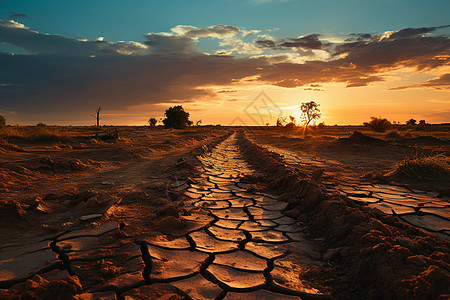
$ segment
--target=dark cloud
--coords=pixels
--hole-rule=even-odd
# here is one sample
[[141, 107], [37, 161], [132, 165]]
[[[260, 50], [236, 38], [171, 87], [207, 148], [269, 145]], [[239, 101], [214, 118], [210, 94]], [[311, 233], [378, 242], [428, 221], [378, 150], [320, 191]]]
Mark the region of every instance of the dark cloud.
[[262, 47], [263, 48], [275, 48], [276, 44], [273, 40], [256, 40], [255, 42], [257, 45]]
[[345, 42], [355, 42], [353, 41], [361, 42], [368, 41], [379, 38], [379, 35], [374, 35], [367, 33], [352, 33], [349, 38], [346, 39]]
[[393, 33], [388, 37], [391, 39], [396, 39], [413, 38], [429, 33], [436, 31], [438, 29], [449, 27], [450, 25], [445, 25], [447, 26], [432, 27], [412, 28], [407, 28], [397, 31]]
[[10, 12], [9, 17], [10, 19], [23, 18], [28, 18], [29, 16], [27, 14], [21, 13]]
[[444, 89], [449, 89], [450, 87], [450, 74], [448, 73], [447, 73], [432, 79], [425, 82], [409, 85], [392, 88], [390, 89], [393, 90], [399, 90], [411, 88], [420, 88], [427, 87], [425, 88]]
[[293, 49], [312, 50], [320, 50], [328, 48], [331, 45], [328, 43], [324, 43], [319, 40], [320, 34], [311, 34], [298, 38], [289, 38], [281, 40], [276, 42], [272, 40], [258, 40], [254, 42], [258, 45], [263, 48], [270, 48], [274, 50], [289, 50]]
[[417, 36], [413, 38], [400, 38], [384, 38], [376, 40], [346, 43], [335, 46], [334, 51], [334, 59], [325, 61], [308, 61], [303, 64], [281, 63], [273, 64], [270, 68], [266, 68], [261, 80], [265, 80], [279, 86], [288, 87], [304, 86], [310, 83], [343, 82], [349, 87], [356, 87], [365, 86], [373, 82], [383, 81], [384, 77], [380, 74], [403, 67], [411, 67], [420, 70], [426, 70], [450, 65], [450, 38], [443, 36]]
[[109, 42], [97, 40], [93, 41], [76, 39], [60, 35], [42, 34], [14, 21], [4, 21], [0, 20], [0, 43], [4, 43], [22, 48], [32, 54], [50, 54], [61, 55], [84, 56], [112, 54], [139, 54], [147, 52], [147, 46], [134, 42]]
[[236, 80], [248, 76], [254, 76], [261, 72], [258, 68], [261, 64], [265, 65], [264, 59], [246, 59], [198, 54], [187, 55], [179, 54], [168, 55], [126, 56], [103, 56], [94, 58], [47, 55], [0, 55], [0, 64], [2, 68], [0, 75], [0, 82], [13, 85], [5, 87], [0, 87], [0, 109], [11, 110], [19, 108], [23, 111], [64, 111], [83, 110], [95, 103], [106, 106], [110, 109], [124, 109], [129, 106], [147, 103], [190, 102], [202, 96], [211, 95], [211, 90], [200, 88], [210, 86], [230, 85]]
[[433, 37], [399, 38], [384, 38], [376, 41], [364, 42], [354, 42], [337, 45], [334, 50], [334, 56], [346, 54], [346, 57], [338, 62], [344, 62], [359, 69], [365, 70], [372, 73], [378, 71], [383, 68], [408, 67], [416, 67], [419, 69], [427, 69], [434, 68], [448, 64], [449, 60], [445, 56], [449, 55], [450, 41], [448, 37], [439, 36]]
[[192, 38], [181, 35], [167, 35], [156, 33], [150, 33], [145, 36], [148, 40], [143, 43], [150, 46], [151, 52], [156, 54], [173, 53], [193, 53], [195, 50], [194, 41]]
[[[207, 55], [194, 51], [195, 36], [206, 35], [206, 31], [192, 31], [189, 37], [184, 34], [156, 33], [147, 34], [145, 44], [126, 42], [83, 41], [63, 36], [42, 34], [14, 21], [0, 21], [0, 42], [20, 47], [36, 55], [18, 55], [0, 54], [0, 109], [38, 114], [42, 112], [57, 114], [69, 111], [90, 110], [94, 104], [121, 110], [131, 106], [143, 104], [178, 103], [193, 101], [205, 96], [217, 96], [208, 86], [222, 86], [234, 89], [233, 85], [245, 78], [253, 78], [253, 82], [291, 88], [301, 86], [307, 89], [319, 89], [322, 83], [338, 82], [350, 87], [358, 87], [384, 80], [384, 73], [403, 67], [409, 67], [421, 70], [450, 65], [449, 57], [450, 41], [448, 37], [421, 34], [424, 28], [413, 33], [400, 30], [382, 38], [374, 35], [355, 34], [353, 42], [345, 42], [330, 48], [320, 41], [319, 35], [313, 34], [295, 39], [287, 39], [277, 42], [268, 40], [256, 42], [260, 47], [271, 48], [293, 49], [298, 53], [327, 48], [333, 56], [326, 60], [308, 61], [302, 64], [290, 62], [290, 56], [284, 53], [274, 56], [262, 55], [257, 58]], [[413, 87], [449, 88], [448, 74]], [[225, 34], [226, 28], [210, 28], [209, 34]]]
[[279, 47], [296, 48], [309, 49], [314, 50], [322, 49], [324, 45], [323, 44], [319, 39], [320, 34], [312, 34], [299, 38], [290, 38], [286, 41], [280, 44]]

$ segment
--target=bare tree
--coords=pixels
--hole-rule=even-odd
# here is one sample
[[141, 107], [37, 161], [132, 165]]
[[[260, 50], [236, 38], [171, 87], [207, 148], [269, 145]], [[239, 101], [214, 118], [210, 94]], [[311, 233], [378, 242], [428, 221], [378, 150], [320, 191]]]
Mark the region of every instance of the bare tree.
[[198, 120], [196, 123], [196, 126], [200, 126], [202, 124], [202, 120]]
[[95, 118], [96, 118], [96, 125], [97, 127], [101, 126], [99, 124], [100, 118], [101, 120], [100, 115], [100, 111], [103, 109], [101, 108], [103, 107], [99, 106], [96, 111], [96, 115], [90, 115]]
[[304, 125], [304, 130], [303, 134], [305, 135], [307, 131], [307, 128], [310, 123], [311, 122], [316, 120], [320, 118], [321, 116], [320, 110], [319, 108], [319, 104], [318, 104], [313, 101], [309, 101], [311, 102], [302, 103], [301, 108], [300, 106], [301, 112], [301, 119]]

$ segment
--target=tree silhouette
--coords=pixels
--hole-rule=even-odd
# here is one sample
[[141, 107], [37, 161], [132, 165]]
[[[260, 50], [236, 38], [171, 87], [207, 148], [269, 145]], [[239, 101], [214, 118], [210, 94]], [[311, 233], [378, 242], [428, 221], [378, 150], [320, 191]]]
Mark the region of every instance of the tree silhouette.
[[202, 124], [202, 120], [198, 120], [196, 123], [196, 126], [200, 126]]
[[407, 123], [405, 124], [410, 125], [416, 125], [416, 120], [415, 119], [411, 119], [405, 122]]
[[150, 127], [155, 127], [157, 123], [157, 119], [152, 117], [148, 120], [148, 122]]
[[424, 120], [420, 120], [419, 123], [419, 125], [425, 125], [426, 123], [426, 121]]
[[165, 115], [166, 117], [163, 121], [164, 125], [166, 128], [170, 128], [183, 129], [192, 124], [192, 121], [189, 120], [189, 116], [190, 114], [184, 111], [183, 107], [181, 105], [177, 106], [171, 107], [165, 111]]
[[284, 117], [279, 117], [276, 122], [276, 126], [279, 127], [283, 126], [286, 122], [286, 117], [282, 118]]
[[308, 102], [302, 103], [301, 108], [300, 106], [301, 112], [301, 118], [302, 122], [304, 125], [304, 130], [303, 134], [305, 135], [307, 131], [307, 128], [310, 123], [311, 122], [316, 120], [320, 118], [321, 116], [320, 110], [319, 108], [319, 104], [318, 104], [313, 101]]
[[100, 115], [100, 111], [103, 109], [101, 108], [103, 107], [99, 106], [96, 111], [96, 115], [92, 115], [92, 117], [96, 118], [96, 125], [97, 127], [101, 126], [99, 124], [100, 118], [101, 120]]
[[4, 116], [2, 115], [0, 115], [0, 128], [6, 126], [6, 120]]

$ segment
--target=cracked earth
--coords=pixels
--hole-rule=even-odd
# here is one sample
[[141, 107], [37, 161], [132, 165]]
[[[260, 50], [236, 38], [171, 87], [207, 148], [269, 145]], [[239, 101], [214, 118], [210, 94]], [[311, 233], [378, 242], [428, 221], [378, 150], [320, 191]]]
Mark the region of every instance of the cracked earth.
[[[8, 245], [1, 248], [0, 287], [5, 288], [29, 278], [36, 278], [37, 273], [42, 281], [67, 275], [77, 275], [83, 283], [83, 288], [96, 298], [107, 296], [123, 298], [134, 293], [142, 294], [149, 286], [161, 283], [169, 283], [188, 298], [197, 299], [287, 299], [330, 298], [323, 286], [300, 280], [298, 275], [304, 268], [321, 265], [317, 251], [319, 245], [305, 237], [303, 226], [283, 213], [288, 203], [278, 201], [276, 196], [250, 191], [244, 176], [257, 173], [247, 163], [241, 154], [234, 134], [214, 148], [212, 152], [201, 156], [202, 168], [201, 176], [195, 183], [177, 182], [171, 187], [191, 198], [185, 204], [185, 220], [196, 222], [197, 226], [183, 236], [173, 239], [162, 236], [146, 238], [130, 242], [121, 231], [125, 225], [112, 222], [87, 229], [64, 232], [55, 236], [29, 242], [24, 245]], [[113, 273], [111, 279], [101, 283], [95, 279], [100, 273]], [[106, 259], [112, 255], [114, 259]]]
[[[450, 240], [450, 198], [442, 195], [440, 193], [420, 190], [397, 185], [394, 183], [373, 183], [345, 182], [341, 180], [330, 180], [322, 182], [328, 191], [334, 193], [338, 193], [357, 203], [368, 207], [372, 209], [377, 209], [388, 215], [393, 215], [399, 218], [402, 222], [438, 236], [445, 239]], [[283, 157], [283, 160], [286, 164], [304, 169], [309, 168], [328, 168], [330, 162], [313, 157], [299, 156], [287, 150], [264, 144], [264, 148], [279, 154]]]
[[[398, 275], [389, 268], [405, 269], [405, 260], [418, 276], [417, 282], [432, 282], [425, 276], [432, 276], [436, 284], [443, 286], [448, 279], [444, 273], [447, 265], [444, 258], [446, 244], [410, 230], [409, 225], [448, 240], [448, 199], [435, 194], [387, 184], [364, 184], [323, 181], [323, 187], [334, 196], [338, 193], [356, 204], [346, 213], [347, 207], [334, 210], [328, 208], [341, 202], [323, 201], [321, 213], [338, 212], [333, 218], [317, 217], [308, 207], [309, 201], [320, 200], [320, 193], [314, 198], [279, 195], [280, 189], [272, 190], [259, 181], [267, 177], [246, 160], [244, 153], [250, 151], [247, 145], [241, 143], [239, 135], [235, 133], [198, 157], [200, 163], [194, 179], [173, 182], [168, 191], [168, 202], [180, 212], [181, 221], [171, 216], [165, 218], [159, 224], [169, 232], [184, 223], [183, 234], [147, 234], [141, 219], [138, 227], [130, 221], [98, 223], [94, 220], [86, 229], [74, 229], [30, 239], [25, 243], [0, 246], [0, 289], [15, 289], [22, 293], [43, 283], [64, 282], [65, 289], [54, 287], [51, 293], [60, 293], [60, 299], [332, 299], [338, 285], [340, 295], [353, 296], [349, 291], [356, 292], [355, 297], [362, 299], [371, 294], [375, 300], [381, 295], [378, 286], [372, 286], [372, 275], [393, 284], [389, 292], [400, 290], [406, 300], [415, 289], [428, 294], [427, 287], [416, 288], [414, 280], [409, 286], [398, 288], [398, 279], [409, 278], [405, 275]], [[282, 155], [282, 165], [302, 169], [324, 167], [326, 162], [300, 156], [265, 144], [265, 148]], [[393, 227], [381, 224], [373, 212], [396, 217], [406, 225], [401, 226], [390, 219], [386, 219]], [[366, 274], [367, 280], [348, 279], [347, 274], [331, 274], [337, 270], [342, 272], [354, 268], [350, 275]], [[290, 183], [305, 185], [298, 192], [308, 194], [315, 183], [294, 180]], [[320, 237], [320, 230], [311, 235], [311, 226], [319, 226], [324, 235]], [[303, 205], [306, 213], [302, 215], [291, 213]], [[368, 221], [362, 217], [359, 206], [371, 217]], [[348, 239], [342, 238], [343, 230], [348, 227]], [[389, 256], [379, 245], [387, 248], [392, 243]], [[349, 223], [350, 215], [362, 223]], [[275, 169], [284, 174], [283, 168], [275, 164]], [[326, 228], [319, 224], [326, 223], [334, 228]], [[285, 183], [283, 176], [275, 185]], [[311, 275], [310, 270], [318, 272], [319, 276]], [[404, 237], [406, 230], [410, 233], [408, 238]], [[348, 286], [353, 281], [357, 287]], [[156, 215], [149, 211], [149, 218]], [[141, 210], [140, 215], [145, 216], [146, 212]], [[329, 282], [326, 276], [335, 278]], [[265, 157], [262, 163], [270, 160]], [[135, 235], [136, 230], [143, 232]]]

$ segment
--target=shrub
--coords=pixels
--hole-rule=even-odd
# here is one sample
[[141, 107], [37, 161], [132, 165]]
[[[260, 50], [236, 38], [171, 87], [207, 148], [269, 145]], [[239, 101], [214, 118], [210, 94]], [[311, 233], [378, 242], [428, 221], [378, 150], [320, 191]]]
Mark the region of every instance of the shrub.
[[326, 126], [324, 122], [322, 122], [318, 124], [317, 127], [317, 128], [321, 130], [325, 128]]
[[416, 155], [411, 157], [407, 157], [403, 160], [396, 164], [393, 171], [389, 175], [396, 175], [401, 177], [405, 177], [409, 179], [420, 180], [448, 180], [450, 177], [450, 157], [439, 154], [435, 154], [427, 156], [422, 156]]
[[42, 122], [40, 122], [35, 125], [38, 127], [43, 127], [47, 126], [47, 124]]
[[391, 126], [391, 122], [384, 118], [378, 117], [371, 117], [371, 121], [369, 122], [364, 122], [364, 126], [366, 126], [372, 129], [373, 131], [378, 132], [384, 132]]
[[416, 121], [417, 122], [415, 119], [411, 119], [407, 121], [406, 120], [406, 125], [416, 125]]
[[189, 113], [185, 112], [181, 105], [177, 106], [171, 107], [165, 111], [166, 118], [163, 120], [163, 124], [164, 124], [166, 128], [170, 128], [183, 129], [187, 127], [188, 126], [192, 125], [192, 121], [189, 120]]

